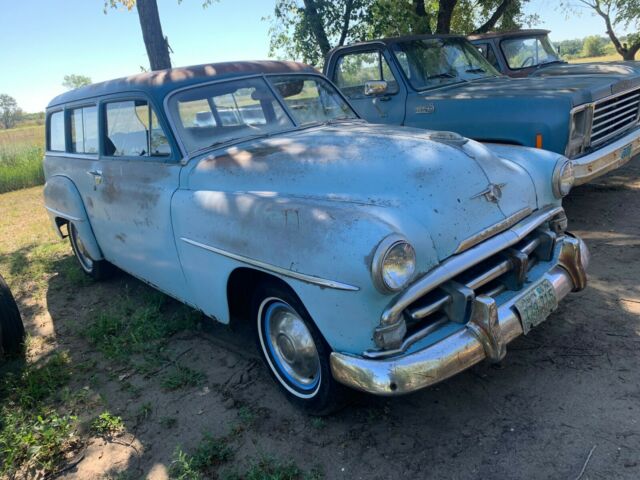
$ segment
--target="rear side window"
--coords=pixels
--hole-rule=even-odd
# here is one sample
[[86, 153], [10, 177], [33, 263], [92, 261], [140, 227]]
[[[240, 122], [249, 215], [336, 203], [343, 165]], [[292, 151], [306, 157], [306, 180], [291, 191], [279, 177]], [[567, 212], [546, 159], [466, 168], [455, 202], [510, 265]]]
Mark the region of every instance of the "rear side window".
[[98, 151], [98, 129], [97, 106], [89, 106], [71, 110], [69, 118], [70, 120], [71, 152], [76, 153], [85, 153], [96, 154]]
[[50, 115], [49, 121], [48, 146], [50, 151], [65, 151], [65, 138], [64, 115], [63, 110]]
[[366, 81], [374, 81], [385, 80], [388, 85], [387, 94], [393, 94], [398, 92], [398, 84], [386, 60], [380, 51], [372, 51], [347, 54], [338, 60], [334, 77], [335, 82], [347, 97], [351, 98], [355, 98], [364, 96], [364, 86]]
[[128, 101], [114, 102], [106, 104], [105, 117], [105, 154], [109, 156], [160, 157], [169, 156], [171, 152], [167, 137], [159, 123], [156, 114], [145, 100], [130, 100]]

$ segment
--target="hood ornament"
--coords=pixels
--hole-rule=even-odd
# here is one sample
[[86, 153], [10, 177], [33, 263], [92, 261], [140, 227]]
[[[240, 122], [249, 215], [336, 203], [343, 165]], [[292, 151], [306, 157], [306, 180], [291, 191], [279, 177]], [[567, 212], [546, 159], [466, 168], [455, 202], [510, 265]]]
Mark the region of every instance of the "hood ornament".
[[494, 203], [498, 203], [502, 196], [502, 188], [506, 186], [506, 183], [494, 184], [490, 183], [486, 189], [471, 197], [472, 200], [479, 197], [484, 196], [487, 201]]

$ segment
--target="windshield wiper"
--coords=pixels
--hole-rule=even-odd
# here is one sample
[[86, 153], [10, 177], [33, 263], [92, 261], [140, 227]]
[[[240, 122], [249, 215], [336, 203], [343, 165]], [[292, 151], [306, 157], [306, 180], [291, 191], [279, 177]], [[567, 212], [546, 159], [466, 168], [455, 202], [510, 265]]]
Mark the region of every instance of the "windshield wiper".
[[473, 68], [465, 70], [466, 73], [486, 73], [486, 70], [483, 69], [479, 67], [475, 68]]
[[442, 73], [433, 75], [429, 75], [425, 78], [427, 78], [427, 80], [442, 78], [449, 78], [454, 79], [452, 78], [457, 78], [457, 76], [453, 74], [446, 72], [444, 73]]

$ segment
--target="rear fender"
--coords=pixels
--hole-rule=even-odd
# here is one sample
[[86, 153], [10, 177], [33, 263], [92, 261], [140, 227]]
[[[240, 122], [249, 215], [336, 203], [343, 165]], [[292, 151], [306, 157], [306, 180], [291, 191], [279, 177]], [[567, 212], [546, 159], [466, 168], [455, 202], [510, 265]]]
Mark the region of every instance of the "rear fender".
[[104, 258], [97, 242], [91, 226], [80, 194], [74, 183], [68, 177], [60, 176], [53, 176], [47, 180], [44, 189], [45, 208], [47, 209], [50, 218], [58, 234], [62, 239], [65, 236], [60, 228], [64, 223], [72, 222], [75, 226], [85, 247], [93, 260], [101, 260]]

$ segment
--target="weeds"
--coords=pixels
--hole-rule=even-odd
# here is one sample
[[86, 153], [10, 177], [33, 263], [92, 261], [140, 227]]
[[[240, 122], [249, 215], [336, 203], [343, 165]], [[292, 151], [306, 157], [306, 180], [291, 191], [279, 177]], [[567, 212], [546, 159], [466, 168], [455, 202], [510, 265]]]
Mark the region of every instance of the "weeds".
[[95, 418], [91, 424], [91, 429], [95, 434], [103, 436], [114, 436], [124, 431], [124, 424], [121, 417], [112, 415], [109, 411], [105, 411]]
[[292, 461], [284, 462], [280, 461], [269, 456], [262, 456], [259, 460], [252, 462], [244, 473], [240, 473], [236, 471], [228, 472], [222, 477], [226, 480], [319, 480], [325, 477], [320, 470], [316, 469], [306, 472], [301, 469]]
[[36, 127], [8, 130], [0, 132], [0, 193], [12, 191], [45, 183], [42, 162], [43, 154], [44, 128], [40, 126]]
[[162, 382], [162, 387], [167, 390], [172, 391], [183, 388], [200, 386], [206, 380], [206, 376], [203, 372], [195, 370], [185, 366], [179, 365], [172, 369], [164, 378]]
[[205, 477], [206, 472], [211, 468], [217, 466], [233, 457], [233, 451], [225, 439], [216, 439], [206, 434], [192, 454], [185, 453], [180, 447], [177, 447], [170, 468], [170, 472], [171, 478], [179, 480], [198, 480]]

